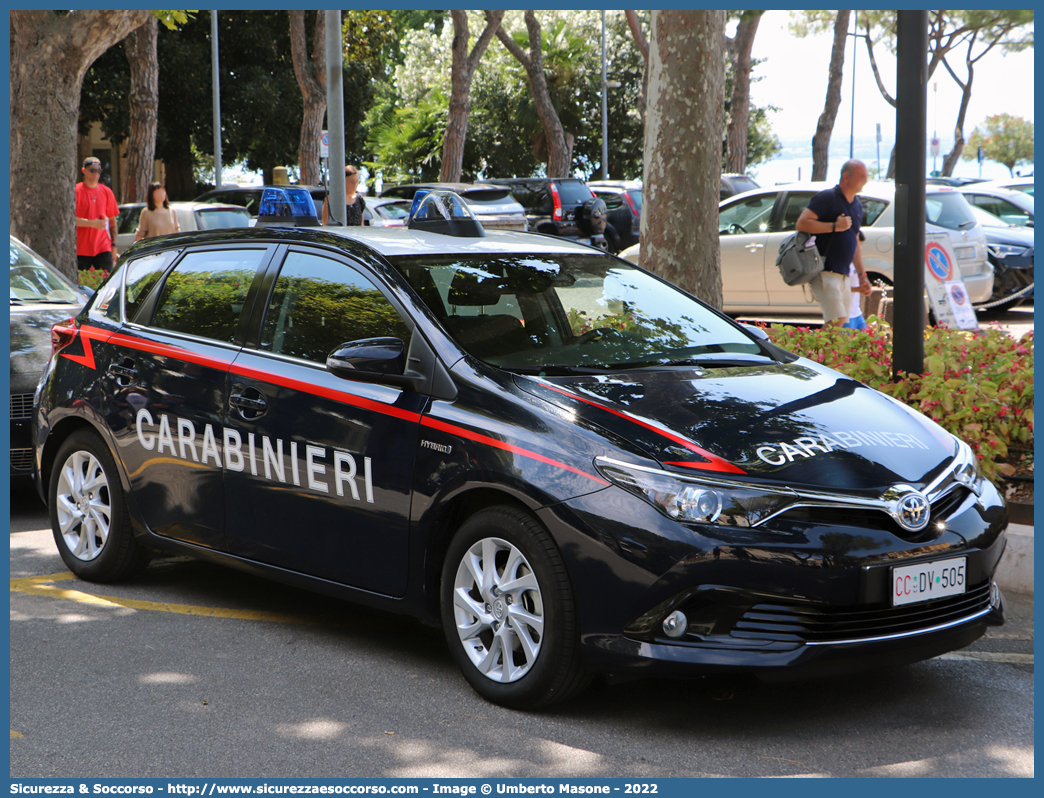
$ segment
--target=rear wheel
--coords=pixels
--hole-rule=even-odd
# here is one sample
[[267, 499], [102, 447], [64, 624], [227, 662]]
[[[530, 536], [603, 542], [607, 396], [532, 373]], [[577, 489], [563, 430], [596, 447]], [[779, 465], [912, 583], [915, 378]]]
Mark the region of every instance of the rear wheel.
[[575, 605], [565, 566], [547, 532], [528, 514], [516, 508], [497, 506], [482, 511], [465, 522], [450, 545], [442, 572], [441, 603], [443, 625], [450, 652], [473, 688], [491, 702], [518, 709], [530, 709], [565, 700], [585, 688], [589, 680], [581, 662]]
[[70, 570], [79, 577], [89, 581], [103, 582], [116, 581], [130, 576], [147, 566], [149, 554], [136, 540], [132, 531], [126, 500], [112, 455], [100, 437], [94, 431], [82, 430], [70, 436], [59, 449], [49, 483], [48, 504], [54, 538], [61, 557]]

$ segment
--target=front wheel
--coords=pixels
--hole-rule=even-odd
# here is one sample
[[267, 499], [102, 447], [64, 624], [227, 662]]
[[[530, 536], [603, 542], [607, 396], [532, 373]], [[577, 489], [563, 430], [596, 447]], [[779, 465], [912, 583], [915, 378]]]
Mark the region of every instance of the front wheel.
[[563, 562], [551, 539], [538, 522], [522, 510], [503, 506], [485, 509], [466, 521], [452, 541], [442, 570], [441, 607], [444, 630], [452, 656], [473, 688], [490, 702], [517, 709], [532, 709], [567, 699], [584, 688], [589, 680], [580, 659], [576, 612], [570, 584]]
[[113, 458], [106, 445], [94, 431], [82, 430], [71, 435], [59, 448], [49, 483], [48, 504], [54, 539], [63, 561], [76, 576], [89, 581], [102, 582], [116, 581], [133, 575], [148, 564], [149, 554], [136, 540], [132, 530], [126, 501]]

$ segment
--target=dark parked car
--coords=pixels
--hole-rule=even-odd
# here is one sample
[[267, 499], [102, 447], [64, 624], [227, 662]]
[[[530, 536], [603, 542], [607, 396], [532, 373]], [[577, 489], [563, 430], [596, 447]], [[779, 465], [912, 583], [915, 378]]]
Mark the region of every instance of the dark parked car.
[[489, 182], [508, 187], [513, 197], [524, 209], [531, 231], [577, 240], [604, 249], [609, 247], [604, 234], [607, 221], [605, 203], [596, 197], [590, 188], [581, 180], [574, 178], [532, 178], [491, 179]]
[[504, 187], [485, 183], [448, 183], [433, 182], [408, 184], [386, 187], [382, 190], [381, 197], [403, 199], [412, 202], [417, 192], [423, 190], [449, 190], [461, 196], [471, 211], [484, 227], [525, 231], [529, 228], [525, 211]]
[[747, 175], [733, 174], [721, 174], [720, 196], [720, 200], [723, 200], [734, 195], [755, 189], [760, 188], [760, 185]]
[[596, 195], [606, 203], [607, 211], [607, 222], [605, 234], [610, 252], [616, 253], [639, 242], [640, 238], [642, 197], [641, 183], [634, 181], [589, 181], [588, 185]]
[[[258, 210], [264, 186], [226, 186], [218, 189], [213, 189], [202, 194], [193, 201], [237, 205], [247, 208], [251, 216], [256, 217], [258, 214]], [[321, 212], [322, 206], [328, 190], [321, 186], [295, 185], [294, 187], [307, 189], [315, 202], [317, 211]]]
[[1011, 309], [1034, 297], [1034, 231], [1030, 228], [1009, 224], [979, 207], [972, 205], [972, 211], [981, 224], [986, 235], [988, 259], [994, 268], [993, 296], [987, 301], [974, 306], [978, 312], [994, 311], [1001, 312]]
[[31, 417], [34, 391], [51, 353], [51, 325], [77, 315], [91, 292], [76, 285], [62, 275], [40, 256], [10, 235], [10, 343], [11, 347], [10, 390], [11, 407], [10, 472], [13, 477], [32, 477]]
[[274, 226], [168, 236], [136, 245], [76, 319], [54, 327], [55, 348], [34, 407], [35, 462], [61, 559], [81, 579], [104, 582], [126, 578], [145, 567], [153, 550], [190, 555], [441, 625], [451, 656], [469, 683], [488, 700], [511, 707], [535, 707], [566, 699], [586, 687], [591, 674], [688, 677], [725, 671], [812, 677], [915, 662], [966, 646], [1003, 620], [1003, 598], [994, 578], [1005, 544], [1008, 508], [966, 444], [911, 408], [844, 375], [772, 345], [763, 331], [741, 325], [665, 281], [605, 252], [552, 236], [482, 229], [459, 196], [432, 193], [403, 228]]

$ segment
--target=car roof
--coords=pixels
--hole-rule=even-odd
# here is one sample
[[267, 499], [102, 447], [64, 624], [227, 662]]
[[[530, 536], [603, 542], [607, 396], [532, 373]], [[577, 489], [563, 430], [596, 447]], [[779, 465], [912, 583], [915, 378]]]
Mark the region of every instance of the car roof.
[[[269, 224], [265, 226], [221, 230], [221, 243], [249, 242], [274, 239], [283, 242], [313, 243], [323, 245], [337, 245], [330, 237], [358, 243], [385, 257], [429, 255], [460, 255], [495, 256], [502, 255], [603, 254], [600, 250], [556, 236], [488, 228], [484, 237], [460, 237], [405, 227], [332, 226], [320, 227], [294, 227]], [[176, 234], [164, 238], [168, 245], [176, 239], [179, 246], [218, 240], [212, 232], [200, 231]]]
[[[783, 191], [811, 191], [816, 192], [829, 189], [837, 184], [826, 181], [796, 181], [793, 182], [755, 189], [733, 195], [721, 201], [721, 204], [734, 202], [745, 198]], [[895, 184], [891, 181], [870, 181], [860, 190], [859, 195], [876, 199], [890, 201], [894, 198]], [[953, 193], [960, 193], [963, 187], [957, 187], [934, 184], [926, 184], [926, 194]]]
[[242, 211], [248, 210], [242, 206], [233, 204], [208, 202], [194, 200], [192, 201], [178, 201], [169, 203], [171, 209], [192, 211], [201, 210], [211, 211], [216, 209]]
[[624, 181], [626, 180], [616, 181], [608, 180], [610, 181], [587, 181], [588, 186], [594, 188], [608, 188], [630, 190], [641, 190], [643, 185], [641, 180]]

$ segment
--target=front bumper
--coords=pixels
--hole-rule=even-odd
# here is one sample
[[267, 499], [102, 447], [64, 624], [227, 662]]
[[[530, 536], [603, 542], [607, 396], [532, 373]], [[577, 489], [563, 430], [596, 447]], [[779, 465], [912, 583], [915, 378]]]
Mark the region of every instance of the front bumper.
[[[993, 579], [1005, 546], [1006, 508], [996, 488], [986, 482], [981, 497], [964, 490], [933, 506], [932, 522], [923, 533], [903, 536], [868, 514], [800, 511], [779, 519], [772, 530], [719, 530], [715, 540], [713, 528], [692, 526], [688, 546], [679, 545], [678, 526], [650, 507], [619, 546], [626, 531], [607, 526], [601, 513], [600, 540], [616, 546], [621, 559], [611, 568], [618, 582], [605, 573], [585, 572], [591, 557], [581, 557], [569, 563], [581, 612], [581, 642], [586, 665], [595, 672], [649, 676], [686, 677], [725, 672], [751, 672], [767, 678], [801, 678], [912, 663], [967, 646], [1004, 619], [1003, 598]], [[958, 558], [966, 559], [967, 590], [959, 595], [892, 607], [893, 567]], [[619, 513], [626, 498], [608, 490], [569, 503], [595, 525], [598, 503]], [[685, 614], [688, 628], [683, 636], [671, 639], [663, 629], [663, 620], [676, 610]], [[644, 585], [639, 585], [638, 556], [645, 545], [645, 564], [660, 569], [665, 557], [674, 561]], [[633, 504], [624, 514], [637, 520], [641, 511]], [[588, 588], [596, 579], [600, 588], [593, 596]], [[666, 545], [655, 546], [656, 537], [668, 538]]]

